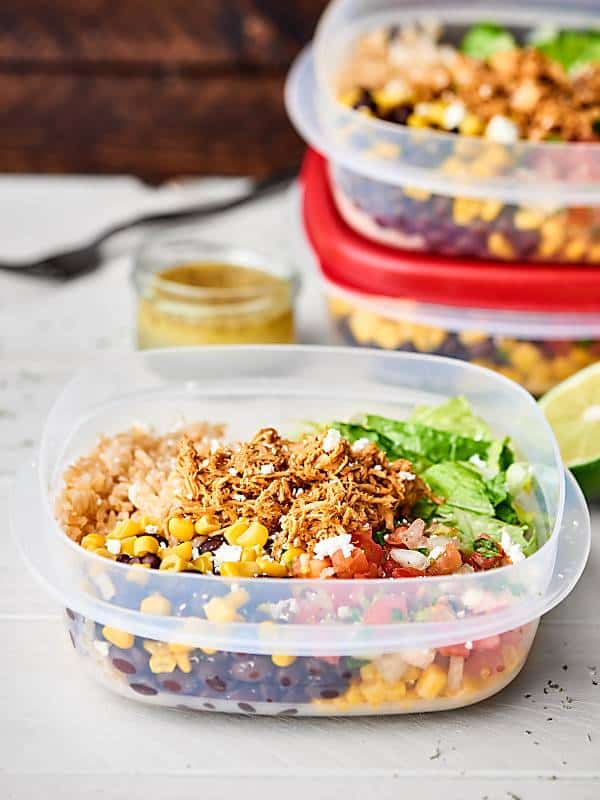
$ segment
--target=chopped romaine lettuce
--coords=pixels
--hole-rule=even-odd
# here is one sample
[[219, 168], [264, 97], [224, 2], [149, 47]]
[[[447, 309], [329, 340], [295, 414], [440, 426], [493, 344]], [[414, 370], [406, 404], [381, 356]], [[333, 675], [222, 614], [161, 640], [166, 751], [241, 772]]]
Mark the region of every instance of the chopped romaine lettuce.
[[481, 514], [493, 516], [494, 512], [494, 507], [488, 496], [485, 483], [476, 470], [464, 464], [452, 462], [446, 462], [432, 465], [422, 476], [435, 495], [442, 497], [447, 505]]
[[525, 556], [533, 554], [537, 548], [537, 537], [526, 526], [510, 524], [490, 516], [475, 513], [445, 504], [437, 509], [435, 517], [456, 529], [461, 545], [461, 550], [468, 554], [473, 551], [474, 541], [485, 533], [500, 544], [503, 532], [507, 534], [514, 543], [520, 546]]
[[437, 429], [420, 423], [408, 421], [407, 422], [397, 421], [383, 417], [368, 415], [365, 420], [367, 428], [379, 433], [391, 441], [397, 448], [399, 453], [410, 459], [409, 453], [415, 454], [432, 463], [438, 463], [442, 461], [467, 461], [472, 455], [478, 455], [482, 458], [486, 458], [490, 445], [488, 441], [476, 439], [456, 433]]
[[409, 418], [412, 421], [444, 431], [476, 439], [492, 440], [492, 432], [485, 421], [473, 413], [466, 398], [462, 396], [457, 396], [438, 406], [417, 406]]
[[535, 41], [537, 49], [551, 59], [561, 64], [565, 70], [569, 72], [591, 63], [600, 62], [600, 30], [563, 30], [544, 41]]
[[513, 49], [517, 46], [513, 35], [500, 25], [490, 22], [483, 22], [470, 27], [463, 37], [460, 49], [465, 55], [482, 60], [486, 60], [496, 53]]

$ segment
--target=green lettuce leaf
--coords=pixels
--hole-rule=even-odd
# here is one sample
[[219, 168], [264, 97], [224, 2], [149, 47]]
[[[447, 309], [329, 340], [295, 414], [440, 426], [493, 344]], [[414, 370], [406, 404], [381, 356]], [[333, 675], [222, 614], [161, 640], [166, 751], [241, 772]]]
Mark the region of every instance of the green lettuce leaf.
[[496, 53], [513, 49], [517, 46], [513, 35], [500, 25], [490, 22], [482, 22], [471, 27], [465, 34], [462, 40], [460, 49], [465, 55], [482, 60], [486, 60]]
[[477, 471], [469, 466], [464, 464], [448, 462], [431, 465], [422, 476], [436, 496], [437, 495], [443, 497], [447, 505], [489, 516], [494, 516], [494, 507], [489, 498], [485, 483]]
[[567, 72], [575, 70], [580, 67], [591, 63], [600, 62], [600, 30], [562, 30], [547, 41], [536, 42], [537, 49], [551, 59], [560, 63]]
[[472, 552], [475, 540], [485, 533], [500, 544], [504, 533], [508, 534], [512, 541], [520, 545], [524, 555], [529, 556], [537, 550], [537, 537], [526, 526], [511, 524], [495, 518], [465, 510], [446, 504], [438, 508], [435, 517], [446, 524], [455, 528], [461, 544], [461, 549], [468, 554]]
[[438, 463], [444, 461], [467, 461], [473, 454], [485, 459], [490, 447], [490, 442], [438, 429], [412, 421], [397, 421], [383, 417], [368, 415], [365, 421], [366, 428], [375, 431], [390, 441], [396, 447], [399, 454], [407, 458], [411, 458], [410, 454], [421, 457], [432, 463]]
[[448, 432], [475, 439], [491, 440], [493, 438], [491, 430], [485, 421], [473, 413], [466, 398], [462, 396], [457, 396], [438, 406], [417, 406], [414, 410], [409, 419], [414, 422]]

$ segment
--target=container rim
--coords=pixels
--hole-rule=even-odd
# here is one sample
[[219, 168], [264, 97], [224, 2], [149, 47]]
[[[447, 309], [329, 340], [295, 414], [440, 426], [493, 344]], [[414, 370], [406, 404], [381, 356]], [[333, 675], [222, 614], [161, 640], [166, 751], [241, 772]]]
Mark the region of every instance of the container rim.
[[[315, 60], [315, 44], [304, 47], [293, 63], [285, 82], [284, 99], [288, 116], [298, 132], [306, 142], [333, 162], [355, 172], [385, 184], [408, 185], [417, 187], [435, 194], [501, 200], [508, 204], [548, 205], [548, 197], [559, 198], [558, 202], [564, 206], [596, 206], [600, 204], [600, 182], [599, 178], [569, 182], [536, 175], [535, 180], [519, 182], [517, 174], [487, 178], [449, 176], [433, 169], [377, 158], [361, 153], [338, 138], [334, 140], [324, 128], [319, 118], [318, 102], [324, 102], [330, 115], [337, 114], [342, 130], [359, 123], [367, 126], [362, 130], [389, 136], [391, 130], [402, 144], [404, 138], [418, 135], [420, 144], [448, 142], [454, 144], [463, 140], [470, 148], [480, 140], [461, 135], [418, 129], [417, 135], [413, 129], [362, 116], [338, 103], [334, 98], [324, 97], [318, 83]], [[591, 164], [600, 157], [600, 143], [533, 143], [528, 140], [519, 140], [513, 145], [503, 145], [516, 164], [522, 164], [526, 154], [533, 153], [536, 159], [543, 156], [554, 160], [562, 154], [565, 160], [576, 154], [579, 161], [584, 156]], [[491, 145], [489, 140], [481, 139], [482, 147]]]
[[[551, 444], [554, 466], [559, 475], [556, 517], [549, 527], [547, 541], [526, 561], [532, 563], [558, 532], [562, 523], [565, 499], [565, 479], [559, 447], [551, 427], [532, 395], [521, 386], [503, 375], [477, 365], [443, 356], [416, 353], [394, 352], [385, 354], [386, 359], [393, 361], [419, 361], [429, 363], [433, 369], [436, 364], [445, 363], [453, 368], [475, 375], [483, 375], [508, 388], [511, 393], [521, 395], [521, 399], [533, 409]], [[242, 352], [251, 359], [252, 354], [272, 352], [307, 355], [318, 354], [344, 355], [356, 359], [383, 355], [377, 349], [312, 345], [215, 345], [208, 347], [173, 347], [127, 354], [129, 358], [143, 360], [183, 353], [190, 354], [208, 352], [225, 358], [235, 352]], [[42, 434], [37, 472], [39, 490], [46, 516], [52, 523], [53, 536], [65, 541], [75, 552], [97, 563], [106, 563], [102, 557], [84, 550], [67, 536], [54, 517], [49, 488], [43, 476], [54, 472], [50, 467], [52, 456], [48, 449], [47, 433], [60, 410], [61, 398], [91, 370], [97, 371], [101, 362], [106, 362], [107, 369], [115, 356], [106, 356], [99, 359], [92, 365], [80, 369], [64, 386], [51, 408]], [[252, 585], [259, 581], [286, 582], [290, 579], [266, 578], [236, 578], [234, 582], [240, 585]], [[202, 388], [208, 396], [222, 393], [222, 388], [212, 385]], [[369, 579], [368, 586], [389, 584], [389, 579]], [[189, 579], [199, 582], [217, 577], [193, 574]], [[432, 581], [442, 582], [449, 579], [443, 576], [432, 576], [427, 578], [428, 584]], [[498, 568], [495, 572], [515, 570], [516, 564]], [[473, 579], [478, 573], [459, 576], [461, 581]], [[115, 563], [115, 567], [131, 571], [131, 566]], [[166, 571], [159, 578], [171, 579], [172, 575]], [[364, 581], [347, 581], [354, 586]], [[293, 579], [296, 585], [305, 582], [300, 579]], [[87, 420], [95, 415], [91, 412], [86, 415]], [[393, 579], [397, 581], [409, 581], [413, 579]]]
[[497, 310], [549, 313], [560, 312], [575, 312], [588, 315], [590, 327], [600, 330], [600, 267], [558, 265], [539, 263], [533, 265], [432, 255], [418, 251], [405, 251], [367, 240], [349, 227], [337, 210], [326, 171], [326, 161], [314, 151], [309, 151], [303, 163], [301, 178], [303, 187], [303, 216], [305, 229], [314, 251], [328, 280], [346, 290], [389, 298], [407, 298], [427, 304], [450, 307], [487, 308]]

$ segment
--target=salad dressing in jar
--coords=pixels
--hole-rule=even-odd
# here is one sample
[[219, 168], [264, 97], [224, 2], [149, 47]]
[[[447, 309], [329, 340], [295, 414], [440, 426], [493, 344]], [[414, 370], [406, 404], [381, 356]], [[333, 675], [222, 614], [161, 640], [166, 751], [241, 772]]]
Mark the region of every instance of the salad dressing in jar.
[[137, 344], [140, 349], [180, 346], [237, 344], [292, 343], [294, 339], [294, 320], [293, 303], [296, 285], [295, 277], [286, 266], [249, 250], [207, 243], [193, 237], [170, 234], [151, 239], [141, 251], [136, 262], [133, 279], [139, 296], [137, 316]]

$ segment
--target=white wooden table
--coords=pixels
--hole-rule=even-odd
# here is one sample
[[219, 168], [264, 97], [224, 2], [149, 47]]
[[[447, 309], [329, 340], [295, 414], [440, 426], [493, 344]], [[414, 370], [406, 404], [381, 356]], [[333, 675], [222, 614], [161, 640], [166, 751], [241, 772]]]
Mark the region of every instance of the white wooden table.
[[[462, 711], [404, 717], [323, 720], [271, 719], [187, 714], [140, 706], [110, 695], [83, 675], [64, 634], [61, 611], [27, 573], [8, 534], [7, 503], [17, 461], [35, 446], [47, 410], [65, 378], [100, 351], [132, 348], [133, 298], [127, 281], [128, 260], [120, 257], [95, 274], [65, 287], [0, 274], [0, 516], [3, 533], [0, 561], [0, 800], [107, 797], [116, 800], [287, 796], [291, 800], [310, 794], [317, 798], [401, 797], [513, 800], [600, 797], [600, 686], [590, 667], [600, 668], [600, 545], [596, 542], [583, 580], [568, 600], [543, 620], [530, 659], [518, 679], [496, 698]], [[0, 254], [3, 241], [23, 252], [35, 242], [86, 225], [89, 209], [104, 207], [111, 184], [84, 181], [86, 203], [81, 203], [67, 181], [37, 179], [25, 187], [22, 179], [0, 180]], [[266, 240], [281, 252], [298, 251], [298, 241], [289, 229], [289, 203], [276, 198], [198, 226], [209, 238], [232, 238], [260, 245]], [[325, 318], [315, 281], [307, 274], [300, 308], [302, 340], [326, 340]], [[27, 205], [32, 185], [46, 201]], [[595, 512], [596, 535], [600, 535], [600, 513]], [[561, 690], [548, 689], [548, 681], [559, 683]]]

